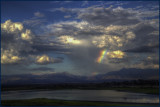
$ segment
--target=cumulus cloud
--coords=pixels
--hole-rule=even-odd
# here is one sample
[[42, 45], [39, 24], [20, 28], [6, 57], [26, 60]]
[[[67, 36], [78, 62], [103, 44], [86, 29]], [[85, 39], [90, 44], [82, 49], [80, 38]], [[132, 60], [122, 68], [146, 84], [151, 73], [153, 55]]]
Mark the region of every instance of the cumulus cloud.
[[23, 57], [21, 52], [24, 51], [22, 52], [27, 52], [32, 50], [32, 48], [30, 46], [32, 42], [34, 35], [30, 30], [25, 28], [22, 23], [18, 22], [15, 22], [15, 23], [10, 20], [8, 20], [0, 25], [2, 26], [1, 28], [2, 32], [1, 37], [2, 41], [1, 46], [2, 44], [1, 50], [2, 54], [1, 55], [1, 60], [2, 64], [10, 64], [14, 63], [12, 64], [23, 62], [21, 61], [25, 59], [24, 57]]
[[16, 34], [16, 31], [22, 31], [23, 30], [23, 26], [22, 23], [17, 23], [19, 22], [14, 23], [10, 20], [6, 20], [8, 21], [4, 21], [6, 22], [1, 24], [1, 29], [9, 33], [14, 33], [15, 32]]
[[[19, 22], [15, 22], [15, 23], [10, 20], [8, 20], [1, 24], [2, 28], [1, 26], [2, 33], [2, 37], [3, 35], [2, 39], [8, 36], [12, 36], [13, 40], [15, 37], [16, 40], [21, 39], [29, 41], [31, 41], [33, 34], [30, 33], [32, 32], [28, 29], [24, 28], [23, 24]], [[3, 40], [2, 42], [4, 42]]]
[[53, 58], [46, 55], [41, 55], [43, 56], [37, 56], [36, 59], [36, 63], [39, 64], [44, 65], [42, 64], [46, 65], [45, 64], [57, 63], [62, 62], [62, 59], [58, 58]]
[[[9, 50], [5, 50], [1, 49], [1, 53], [2, 51], [1, 56], [1, 64], [15, 64], [20, 63], [20, 62], [23, 58], [16, 55], [17, 51], [16, 53], [13, 49]], [[14, 56], [14, 54], [15, 54], [15, 55]]]
[[24, 40], [28, 40], [28, 41], [32, 39], [31, 32], [31, 31], [27, 29], [26, 32], [21, 34], [21, 38]]
[[[43, 44], [43, 46], [45, 42], [39, 42], [43, 40], [41, 39], [36, 37], [36, 35], [34, 35], [30, 29], [25, 28], [23, 24], [19, 22], [12, 22], [11, 20], [7, 20], [7, 21], [1, 24], [2, 36], [2, 42], [1, 53], [2, 51], [1, 58], [1, 63], [4, 64], [23, 64], [28, 62], [29, 63], [33, 63], [35, 58], [33, 57], [36, 57], [36, 63], [38, 64], [42, 64], [57, 63], [62, 62], [62, 59], [56, 58], [53, 59], [46, 55], [39, 56], [35, 55], [31, 55], [35, 53], [38, 54], [37, 51], [41, 51], [42, 52], [41, 50], [38, 50], [38, 47], [44, 48], [39, 44]], [[52, 50], [57, 50], [53, 48], [55, 47], [54, 46], [50, 46], [53, 47]], [[47, 44], [48, 47], [50, 45], [48, 44]], [[46, 46], [45, 47], [44, 47], [46, 51]]]

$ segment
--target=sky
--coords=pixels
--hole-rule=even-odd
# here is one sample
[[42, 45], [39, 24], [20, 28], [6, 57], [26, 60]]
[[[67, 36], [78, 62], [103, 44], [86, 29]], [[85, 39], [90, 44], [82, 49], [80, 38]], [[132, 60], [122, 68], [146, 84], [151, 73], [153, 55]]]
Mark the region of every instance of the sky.
[[158, 73], [159, 67], [159, 1], [16, 1], [3, 1], [1, 5], [1, 75], [29, 74], [38, 74], [67, 73], [77, 75], [90, 76], [123, 70], [121, 69], [144, 69], [142, 70], [155, 69]]

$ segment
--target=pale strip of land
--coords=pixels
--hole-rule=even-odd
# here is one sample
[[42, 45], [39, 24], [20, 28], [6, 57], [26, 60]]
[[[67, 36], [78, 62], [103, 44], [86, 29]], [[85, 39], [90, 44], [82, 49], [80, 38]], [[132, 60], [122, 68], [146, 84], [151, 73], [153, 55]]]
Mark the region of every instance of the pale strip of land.
[[62, 100], [50, 99], [42, 98], [38, 98], [36, 99], [20, 100], [2, 100], [1, 102], [2, 106], [157, 106], [160, 104], [150, 104], [140, 103], [142, 104], [138, 103], [126, 103], [116, 102], [112, 102], [96, 101], [76, 101]]

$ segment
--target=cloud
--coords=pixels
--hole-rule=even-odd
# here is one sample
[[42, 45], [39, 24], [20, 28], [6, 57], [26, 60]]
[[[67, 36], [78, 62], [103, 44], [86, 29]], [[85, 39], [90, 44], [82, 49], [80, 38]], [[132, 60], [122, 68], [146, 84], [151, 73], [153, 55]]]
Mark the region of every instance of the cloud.
[[46, 55], [41, 55], [43, 56], [37, 56], [36, 59], [36, 64], [45, 65], [45, 64], [58, 63], [62, 62], [62, 59], [58, 58], [53, 58]]
[[156, 49], [159, 49], [159, 44], [151, 46], [143, 46], [130, 49], [124, 51], [126, 52], [139, 53], [154, 53], [158, 50]]
[[141, 21], [138, 20], [140, 19], [138, 19], [133, 16], [137, 14], [131, 11], [126, 10], [128, 9], [124, 9], [121, 7], [113, 8], [109, 7], [109, 8], [100, 7], [96, 7], [92, 6], [94, 7], [90, 7], [82, 9], [74, 8], [76, 9], [66, 8], [60, 8], [55, 10], [54, 8], [54, 11], [58, 10], [64, 12], [68, 12], [77, 13], [77, 18], [81, 19], [95, 25], [100, 25], [107, 26], [112, 24], [113, 25], [127, 25], [136, 24]]
[[46, 19], [27, 19], [29, 20], [25, 20], [22, 22], [26, 25], [33, 27], [42, 25], [45, 21], [46, 23]]
[[74, 38], [75, 37], [65, 35], [63, 36], [58, 37], [58, 39], [61, 43], [68, 44], [72, 44], [76, 45], [81, 44], [81, 41]]
[[45, 15], [44, 14], [39, 12], [35, 12], [34, 15], [34, 16], [39, 17], [44, 17]]
[[24, 40], [26, 40], [30, 41], [32, 39], [32, 35], [30, 30], [27, 29], [26, 32], [21, 34], [21, 38]]
[[84, 6], [88, 5], [88, 1], [84, 1], [82, 5], [83, 6]]
[[11, 64], [22, 63], [22, 60], [25, 60], [24, 56], [22, 56], [21, 52], [24, 51], [24, 52], [28, 52], [32, 50], [33, 49], [29, 46], [31, 46], [34, 35], [30, 30], [25, 28], [22, 23], [18, 22], [15, 22], [15, 23], [10, 20], [8, 20], [0, 25], [2, 26], [1, 29], [2, 32], [0, 33], [2, 34], [1, 39], [2, 40], [1, 45], [2, 46], [1, 49], [2, 54], [1, 55], [1, 60], [2, 64]]
[[107, 56], [110, 58], [119, 58], [120, 59], [124, 57], [125, 55], [125, 53], [119, 50], [118, 50], [111, 52], [107, 52]]
[[154, 54], [151, 56], [149, 56], [145, 58], [134, 64], [127, 66], [125, 67], [128, 68], [133, 68], [146, 69], [159, 69], [159, 61], [158, 56], [159, 58], [158, 54]]
[[[159, 35], [158, 28], [159, 28], [158, 21], [156, 18], [145, 20], [143, 18], [147, 16], [138, 12], [141, 10], [127, 9], [120, 7], [111, 7], [105, 8], [103, 7], [94, 6], [80, 9], [78, 8], [58, 8], [53, 11], [60, 11], [68, 13], [73, 13], [77, 15], [76, 18], [81, 21], [63, 21], [51, 24], [50, 23], [47, 27], [50, 32], [50, 37], [54, 35], [54, 39], [58, 42], [65, 44], [63, 47], [67, 49], [68, 45], [71, 53], [67, 55], [74, 63], [74, 66], [78, 67], [78, 71], [87, 75], [92, 72], [97, 72], [101, 73], [106, 72], [117, 70], [128, 67], [129, 68], [144, 68], [144, 67], [137, 66], [139, 63], [143, 63], [143, 60], [149, 55], [157, 54], [158, 48], [153, 47], [159, 43], [158, 39]], [[95, 60], [99, 57], [99, 52], [102, 50], [107, 50], [108, 54], [104, 58], [103, 62], [97, 64]], [[74, 44], [75, 40], [78, 40], [83, 43]], [[155, 68], [152, 66], [147, 65], [146, 69], [151, 68]], [[70, 38], [70, 42], [69, 42], [67, 38]], [[154, 65], [152, 61], [150, 65]], [[137, 48], [139, 50], [136, 52]], [[139, 54], [140, 52], [141, 50], [141, 54]], [[135, 67], [132, 66], [135, 65]]]
[[68, 15], [64, 16], [64, 18], [68, 18], [73, 17], [71, 15]]
[[[64, 56], [68, 58], [69, 61], [71, 61], [75, 72], [80, 72], [80, 74], [89, 75], [93, 72], [103, 73], [111, 71], [119, 70], [122, 68], [142, 68], [146, 69], [151, 68], [157, 68], [158, 63], [155, 63], [155, 60], [153, 61], [146, 60], [147, 57], [151, 56], [153, 59], [159, 59], [158, 53], [159, 47], [159, 29], [159, 20], [155, 17], [158, 13], [154, 11], [153, 17], [150, 17], [152, 10], [147, 13], [148, 10], [144, 10], [130, 9], [119, 7], [115, 7], [111, 6], [107, 8], [102, 6], [105, 2], [100, 7], [98, 5], [86, 8], [56, 8], [50, 11], [58, 11], [65, 12], [66, 18], [68, 18], [74, 14], [75, 21], [73, 20], [56, 22], [41, 26], [42, 25], [40, 23], [44, 21], [43, 16], [40, 12], [36, 12], [34, 17], [28, 20], [24, 20], [23, 24], [19, 22], [6, 21], [5, 23], [1, 24], [2, 28], [2, 42], [3, 56], [3, 62], [6, 61], [5, 64], [10, 63], [15, 63], [28, 62], [29, 59], [31, 63], [35, 63], [38, 65], [36, 66], [56, 63], [64, 61], [63, 59], [56, 57], [56, 58], [49, 56], [48, 57], [49, 53], [64, 54]], [[99, 57], [99, 53], [103, 50], [107, 50], [107, 53], [102, 63], [96, 63], [96, 59]], [[29, 27], [33, 25], [35, 29], [28, 29], [24, 25], [30, 25]], [[36, 31], [35, 30], [39, 29], [37, 34], [33, 34], [32, 30]], [[42, 26], [43, 29], [39, 30]], [[12, 55], [6, 54], [7, 52]]]
[[[34, 63], [35, 58], [33, 57], [37, 57], [36, 63], [38, 64], [42, 64], [57, 63], [62, 62], [63, 59], [55, 58], [50, 58], [50, 57], [45, 55], [41, 56], [37, 56], [37, 54], [42, 54], [37, 52], [39, 51], [40, 52], [46, 51], [46, 50], [48, 51], [52, 50], [53, 51], [58, 51], [56, 48], [58, 49], [58, 46], [51, 46], [50, 43], [45, 45], [45, 43], [41, 38], [37, 38], [37, 36], [33, 34], [31, 30], [24, 27], [22, 23], [18, 22], [15, 22], [15, 23], [10, 20], [5, 21], [7, 22], [1, 24], [2, 28], [1, 27], [2, 33], [2, 42], [1, 53], [2, 51], [1, 58], [1, 63], [4, 64], [21, 64]], [[38, 50], [40, 49], [37, 47], [39, 47], [43, 50]], [[60, 49], [62, 50], [58, 50], [61, 51], [64, 49]], [[43, 45], [40, 45], [41, 44]], [[32, 55], [33, 54], [35, 55]]]
[[[25, 19], [23, 22], [24, 25], [28, 26], [33, 29], [34, 27], [34, 31], [35, 30], [40, 27], [46, 22], [47, 22], [46, 18], [44, 14], [40, 12], [35, 12], [33, 17], [29, 19]], [[38, 30], [40, 30], [39, 28]]]
[[68, 52], [70, 52], [70, 49], [66, 48], [67, 46], [65, 48], [65, 46], [61, 44], [56, 44], [55, 42], [55, 45], [52, 41], [52, 44], [48, 43], [50, 44], [46, 44], [42, 42], [41, 44], [37, 43], [34, 43], [32, 46], [32, 48], [36, 51], [32, 51], [33, 54], [39, 53], [50, 52], [65, 52], [63, 53]]
[[126, 67], [127, 68], [134, 68], [147, 69], [159, 69], [159, 64], [155, 64], [151, 63], [152, 64], [147, 64], [143, 62], [140, 63], [131, 65]]
[[[32, 32], [28, 29], [24, 28], [23, 24], [19, 22], [15, 22], [15, 23], [10, 20], [8, 20], [1, 24], [2, 28], [1, 26], [2, 33], [3, 35], [1, 36], [14, 36], [12, 38], [14, 39], [15, 37], [18, 41], [18, 39], [22, 39], [27, 41], [31, 41], [33, 34], [30, 33]], [[21, 38], [20, 36], [21, 34]], [[3, 39], [3, 37], [1, 38]], [[5, 41], [1, 41], [3, 42]]]
[[78, 16], [78, 18], [86, 21], [92, 24], [99, 25], [107, 26], [112, 24], [113, 25], [130, 25], [139, 23], [142, 18], [143, 20], [146, 16], [147, 18], [149, 17], [153, 17], [158, 16], [158, 11], [141, 10], [125, 9], [121, 7], [114, 8], [110, 7], [108, 8], [100, 7], [96, 7], [92, 6], [94, 7], [89, 7], [84, 10], [86, 11], [79, 11], [77, 12]]
[[1, 53], [2, 51], [1, 56], [1, 64], [15, 64], [20, 63], [23, 59], [23, 58], [15, 55], [13, 55], [17, 53], [12, 49], [10, 50], [5, 50], [1, 49]]
[[124, 39], [123, 41], [123, 38], [118, 36], [112, 35], [99, 35], [101, 36], [97, 36], [93, 37], [92, 42], [96, 47], [103, 48], [111, 49], [112, 50], [117, 48], [122, 47], [125, 41]]
[[4, 22], [6, 23], [1, 24], [1, 29], [7, 32], [8, 33], [15, 33], [19, 31], [22, 31], [23, 29], [23, 25], [22, 24], [17, 22], [15, 23], [14, 24], [11, 20], [7, 20], [7, 21]]
[[53, 73], [54, 69], [54, 68], [42, 67], [38, 67], [40, 68], [33, 68], [29, 70], [36, 71], [52, 71]]

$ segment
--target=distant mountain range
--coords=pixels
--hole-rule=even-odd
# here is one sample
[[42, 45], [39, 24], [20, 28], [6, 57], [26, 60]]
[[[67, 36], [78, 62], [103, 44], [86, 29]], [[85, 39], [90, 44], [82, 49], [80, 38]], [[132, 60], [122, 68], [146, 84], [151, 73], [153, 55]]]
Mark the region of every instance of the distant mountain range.
[[32, 74], [28, 74], [10, 75], [5, 75], [1, 76], [1, 83], [5, 85], [12, 84], [24, 84], [22, 85], [29, 84], [51, 84], [68, 83], [90, 83], [94, 82], [95, 83], [115, 81], [135, 80], [140, 79], [159, 79], [159, 70], [157, 69], [122, 69], [119, 71], [114, 71], [103, 74], [99, 74], [94, 76], [81, 76], [70, 74], [65, 72], [61, 73], [44, 74], [38, 75]]

